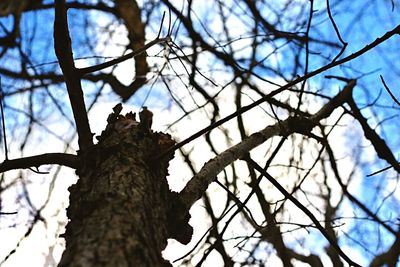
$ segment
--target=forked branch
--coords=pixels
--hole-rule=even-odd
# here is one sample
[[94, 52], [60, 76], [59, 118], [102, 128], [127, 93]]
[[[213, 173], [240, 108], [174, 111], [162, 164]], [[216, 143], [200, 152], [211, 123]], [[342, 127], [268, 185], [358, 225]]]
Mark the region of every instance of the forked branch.
[[70, 101], [79, 139], [78, 141], [80, 150], [83, 150], [93, 145], [93, 136], [91, 132], [86, 111], [80, 77], [75, 66], [73, 58], [73, 54], [71, 46], [71, 41], [68, 28], [67, 11], [65, 0], [55, 0], [55, 12], [54, 33], [55, 51], [61, 68], [63, 73]]

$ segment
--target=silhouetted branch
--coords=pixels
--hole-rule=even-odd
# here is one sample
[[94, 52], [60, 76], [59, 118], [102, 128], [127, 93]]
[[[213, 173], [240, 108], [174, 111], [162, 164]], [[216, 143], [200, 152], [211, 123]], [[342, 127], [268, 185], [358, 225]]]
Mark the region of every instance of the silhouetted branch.
[[93, 145], [93, 136], [90, 129], [86, 110], [84, 100], [79, 73], [75, 67], [71, 45], [71, 40], [69, 35], [66, 4], [64, 0], [56, 0], [55, 5], [54, 40], [55, 46], [55, 51], [61, 67], [64, 77], [73, 113], [79, 139], [78, 141], [80, 150], [83, 150], [92, 145]]
[[389, 266], [397, 266], [398, 260], [399, 262], [400, 250], [400, 233], [397, 233], [397, 236], [391, 247], [386, 252], [379, 255], [374, 258], [370, 265], [370, 267]]
[[2, 133], [0, 136], [2, 136], [3, 140], [0, 140], [0, 143], [3, 142], [4, 146], [5, 160], [8, 160], [8, 147], [6, 135], [5, 117], [4, 110], [4, 103], [3, 105], [4, 97], [4, 93], [2, 88], [1, 77], [0, 78], [0, 104], [1, 120], [2, 130], [1, 128]]
[[287, 136], [296, 133], [307, 135], [311, 133], [312, 128], [316, 126], [322, 119], [326, 118], [338, 107], [345, 102], [351, 97], [353, 89], [356, 83], [355, 79], [350, 81], [340, 93], [333, 98], [316, 113], [309, 117], [301, 117], [297, 116], [288, 118], [251, 135], [241, 142], [219, 154], [213, 159], [207, 162], [202, 168], [187, 184], [180, 194], [185, 204], [189, 208], [204, 194], [210, 183], [214, 181], [219, 173], [227, 166], [236, 160], [243, 157], [253, 149], [272, 137], [280, 135], [283, 136]]
[[396, 171], [400, 173], [400, 166], [397, 161], [392, 152], [385, 142], [369, 125], [358, 108], [352, 97], [347, 100], [350, 106], [354, 117], [360, 124], [363, 130], [365, 137], [370, 141], [374, 148], [380, 158], [386, 160]]
[[375, 47], [381, 44], [393, 36], [400, 33], [400, 24], [392, 30], [385, 33], [385, 34], [363, 48], [352, 54], [340, 60], [331, 62], [331, 63], [317, 69], [297, 78], [276, 90], [268, 94], [256, 101], [248, 105], [243, 107], [222, 119], [207, 127], [206, 127], [172, 147], [157, 157], [162, 157], [166, 155], [203, 135], [204, 134], [209, 131], [216, 128], [226, 122], [234, 118], [239, 115], [244, 113], [253, 108], [258, 106], [269, 99], [273, 96], [278, 94], [301, 82], [317, 75], [327, 70], [344, 63], [352, 60], [356, 58], [369, 51]]
[[11, 170], [20, 169], [24, 169], [34, 167], [38, 167], [42, 165], [55, 164], [61, 165], [76, 169], [79, 167], [79, 158], [77, 155], [61, 153], [47, 153], [44, 154], [33, 156], [4, 161], [0, 165], [0, 173], [5, 172]]
[[148, 43], [142, 47], [125, 55], [115, 59], [93, 66], [78, 69], [79, 76], [83, 76], [89, 73], [90, 73], [101, 70], [120, 63], [129, 59], [133, 57], [135, 57], [141, 54], [151, 47], [157, 44], [170, 41], [170, 37], [163, 37], [165, 38], [161, 38], [155, 39]]
[[[385, 171], [390, 169], [394, 167], [392, 166], [388, 166], [372, 173], [368, 174], [367, 177], [370, 177], [378, 174]], [[400, 162], [397, 163], [400, 164]]]
[[342, 55], [346, 48], [348, 44], [348, 43], [344, 41], [341, 35], [338, 27], [337, 26], [330, 9], [330, 5], [329, 0], [326, 0], [326, 1], [328, 16], [333, 26], [337, 36], [339, 40], [342, 44], [343, 45], [340, 52], [338, 53], [332, 61], [334, 62], [335, 61]]
[[357, 198], [351, 194], [347, 188], [347, 187], [340, 176], [338, 167], [336, 163], [334, 153], [330, 145], [328, 143], [326, 146], [326, 150], [328, 154], [330, 164], [333, 172], [339, 184], [343, 191], [343, 192], [348, 199], [356, 205], [364, 212], [375, 221], [381, 225], [388, 231], [394, 235], [396, 235], [396, 231], [391, 227], [380, 219], [377, 214], [372, 211], [363, 203]]
[[274, 186], [276, 188], [288, 199], [307, 215], [310, 219], [315, 225], [317, 229], [321, 232], [328, 241], [336, 250], [345, 261], [351, 266], [361, 266], [352, 260], [343, 252], [339, 246], [326, 231], [309, 209], [308, 209], [287, 191], [284, 188], [280, 183], [269, 174], [260, 166], [256, 162], [250, 158], [247, 158], [248, 162], [259, 172], [271, 182]]
[[384, 79], [382, 75], [380, 75], [381, 80], [384, 86], [384, 87], [391, 97], [396, 104], [400, 106], [400, 103], [392, 93], [388, 86], [386, 84]]

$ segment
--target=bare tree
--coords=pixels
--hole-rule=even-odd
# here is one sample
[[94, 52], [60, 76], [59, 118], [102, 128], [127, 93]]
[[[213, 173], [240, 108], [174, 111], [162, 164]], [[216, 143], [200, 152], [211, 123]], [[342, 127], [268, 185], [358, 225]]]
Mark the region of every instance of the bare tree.
[[[52, 3], [45, 1], [6, 1], [0, 5], [1, 27], [0, 46], [3, 161], [0, 165], [1, 223], [3, 234], [10, 230], [10, 226], [18, 230], [11, 245], [4, 249], [2, 263], [10, 263], [23, 250], [22, 243], [30, 239], [35, 228], [45, 224], [47, 233], [53, 236], [44, 265], [73, 266], [168, 266], [172, 264], [206, 266], [295, 266], [300, 263], [316, 266], [385, 266], [396, 266], [399, 256], [399, 174], [397, 126], [399, 107], [395, 78], [400, 72], [395, 58], [398, 54], [398, 8], [395, 2], [329, 1], [323, 3], [312, 1], [184, 1], [179, 4], [168, 0], [140, 2], [124, 0], [68, 1], [56, 0]], [[123, 114], [121, 102], [136, 109]], [[65, 239], [65, 251], [57, 256], [55, 248], [62, 246]], [[167, 247], [168, 239], [174, 239], [185, 245], [184, 252], [175, 240]], [[114, 106], [107, 118], [102, 109]], [[92, 129], [105, 124], [100, 134]], [[69, 191], [69, 204], [65, 215], [65, 203]], [[65, 197], [60, 199], [57, 192], [65, 192]], [[170, 251], [163, 258], [162, 250]]]

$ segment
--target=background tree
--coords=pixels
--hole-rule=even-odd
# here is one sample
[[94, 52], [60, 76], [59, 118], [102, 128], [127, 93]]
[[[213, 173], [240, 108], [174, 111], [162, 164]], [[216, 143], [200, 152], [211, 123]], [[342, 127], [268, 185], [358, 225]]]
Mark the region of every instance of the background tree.
[[[158, 1], [118, 1], [68, 1], [68, 29], [60, 0], [55, 18], [53, 1], [21, 1], [17, 8], [1, 4], [0, 70], [6, 130], [2, 133], [5, 159], [1, 165], [1, 230], [10, 242], [2, 244], [3, 262], [14, 266], [28, 244], [38, 235], [47, 237], [41, 248], [47, 256], [42, 258], [44, 266], [56, 265], [60, 258], [66, 219], [67, 188], [76, 182], [70, 169], [40, 165], [59, 164], [78, 168], [78, 174], [87, 177], [99, 167], [81, 160], [91, 158], [92, 132], [98, 135], [107, 127], [99, 140], [122, 138], [123, 134], [107, 136], [110, 128], [138, 127], [130, 115], [118, 117], [120, 107], [116, 105], [113, 115], [107, 117], [113, 107], [122, 100], [126, 109], [138, 111], [146, 105], [154, 112], [153, 129], [170, 133], [179, 145], [174, 146], [176, 157], [171, 163], [168, 181], [180, 202], [171, 208], [179, 217], [200, 197], [191, 209], [193, 232], [192, 242], [183, 248], [175, 241], [170, 241], [164, 257], [173, 260], [180, 258], [177, 264], [212, 266], [252, 265], [291, 266], [302, 262], [314, 266], [342, 266], [344, 262], [375, 266], [395, 266], [399, 256], [398, 201], [398, 106], [395, 87], [399, 73], [398, 58], [398, 7], [395, 1], [276, 1]], [[151, 159], [168, 159], [172, 142], [163, 134], [144, 131], [142, 127], [137, 136], [166, 141], [162, 151], [154, 150]], [[102, 215], [115, 214], [115, 208], [123, 209], [125, 204], [107, 206], [104, 198], [90, 206]], [[189, 229], [177, 227], [184, 232], [160, 229], [161, 238], [174, 237], [185, 243]], [[137, 230], [148, 224], [154, 227], [168, 220], [169, 209], [163, 216], [137, 224], [129, 221]], [[81, 180], [71, 191], [71, 210], [77, 203], [72, 195], [85, 197]], [[113, 168], [132, 165], [131, 158], [118, 157]], [[148, 190], [168, 192], [166, 185], [161, 182]], [[95, 154], [95, 158], [119, 154], [112, 150]], [[124, 53], [136, 58], [116, 64]], [[64, 152], [74, 155], [78, 149], [78, 157], [44, 153]], [[154, 196], [154, 203], [163, 203], [164, 195]], [[164, 163], [156, 167], [163, 177]], [[130, 123], [116, 125], [119, 118]], [[103, 70], [102, 63], [110, 61], [110, 65]], [[69, 46], [68, 30], [72, 41], [72, 51]], [[158, 252], [152, 256], [161, 261]], [[54, 17], [57, 31], [53, 34]]]

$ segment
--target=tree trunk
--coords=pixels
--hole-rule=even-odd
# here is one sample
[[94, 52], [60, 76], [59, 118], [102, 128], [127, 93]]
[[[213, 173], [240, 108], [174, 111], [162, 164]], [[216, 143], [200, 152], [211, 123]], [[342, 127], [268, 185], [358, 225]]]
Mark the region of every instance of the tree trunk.
[[[187, 211], [179, 211], [177, 194], [170, 192], [166, 178], [168, 163], [173, 154], [158, 160], [153, 160], [160, 152], [173, 145], [174, 141], [166, 134], [143, 130], [140, 124], [134, 120], [135, 115], [131, 113], [125, 116], [119, 115], [122, 106], [118, 105], [114, 109], [114, 113], [109, 116], [107, 127], [99, 138], [99, 143], [81, 154], [82, 166], [77, 172], [80, 178], [77, 183], [70, 188], [70, 205], [67, 211], [67, 215], [70, 220], [66, 228], [66, 249], [63, 255], [59, 266], [162, 266], [171, 266], [161, 255], [161, 251], [167, 246], [167, 238], [174, 237], [184, 243], [189, 242], [191, 237], [191, 228], [187, 225], [188, 217]], [[185, 216], [184, 236], [180, 238], [174, 233], [174, 229], [181, 228], [180, 224], [177, 219]], [[178, 211], [182, 216], [175, 216]]]

